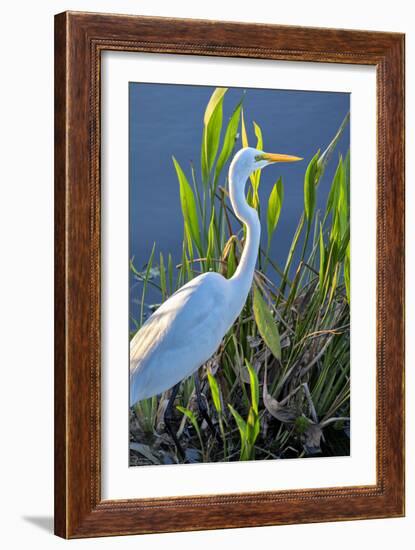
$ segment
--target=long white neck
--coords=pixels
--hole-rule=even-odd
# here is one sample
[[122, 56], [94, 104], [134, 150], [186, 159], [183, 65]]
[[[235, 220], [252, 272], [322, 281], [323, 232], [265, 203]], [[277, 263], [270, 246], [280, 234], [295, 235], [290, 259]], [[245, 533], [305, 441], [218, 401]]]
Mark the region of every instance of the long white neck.
[[229, 187], [231, 203], [236, 216], [242, 221], [246, 229], [246, 239], [242, 255], [238, 266], [233, 276], [229, 281], [233, 287], [238, 298], [238, 314], [244, 305], [252, 284], [259, 248], [261, 228], [259, 219], [256, 210], [250, 207], [246, 201], [245, 190], [246, 182], [249, 176], [243, 166], [239, 167], [237, 162], [230, 167], [229, 178], [230, 185]]

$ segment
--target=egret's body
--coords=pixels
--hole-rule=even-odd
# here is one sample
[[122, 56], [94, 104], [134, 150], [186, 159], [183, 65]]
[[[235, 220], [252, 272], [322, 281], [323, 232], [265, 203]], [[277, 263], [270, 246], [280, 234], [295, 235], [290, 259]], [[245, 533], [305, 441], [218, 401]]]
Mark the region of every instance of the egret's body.
[[250, 148], [240, 150], [234, 157], [229, 170], [229, 190], [231, 203], [236, 216], [246, 225], [246, 241], [238, 267], [234, 275], [229, 280], [217, 273], [210, 272], [198, 276], [179, 289], [154, 312], [135, 335], [130, 344], [130, 404], [134, 405], [137, 401], [157, 395], [170, 388], [194, 372], [213, 355], [218, 348], [224, 336], [239, 315], [245, 303], [252, 284], [260, 239], [260, 224], [256, 210], [249, 206], [245, 197], [245, 183], [252, 172], [274, 162], [291, 162], [301, 159], [285, 155], [272, 155]]
[[[159, 394], [191, 374], [212, 355], [219, 345], [223, 336], [231, 325], [233, 321], [227, 312], [228, 303], [227, 280], [217, 273], [205, 273], [192, 280], [182, 287], [164, 303], [160, 307], [145, 323], [139, 333], [139, 337], [132, 341], [130, 354], [131, 382], [130, 390], [132, 401], [136, 401]], [[224, 314], [221, 318], [218, 314], [218, 309]]]

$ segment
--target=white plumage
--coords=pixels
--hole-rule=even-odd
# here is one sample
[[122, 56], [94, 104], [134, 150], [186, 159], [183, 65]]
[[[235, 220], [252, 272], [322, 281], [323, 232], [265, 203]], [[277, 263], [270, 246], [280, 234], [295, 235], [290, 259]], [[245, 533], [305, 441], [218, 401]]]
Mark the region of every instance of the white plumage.
[[231, 203], [236, 215], [246, 226], [246, 243], [236, 272], [229, 280], [217, 273], [210, 272], [198, 276], [180, 288], [153, 313], [136, 334], [130, 344], [130, 406], [141, 400], [160, 394], [193, 373], [213, 355], [218, 348], [224, 336], [240, 313], [243, 307], [252, 284], [260, 238], [260, 224], [256, 211], [247, 204], [245, 197], [245, 183], [252, 172], [274, 162], [291, 162], [302, 159], [292, 156], [266, 153], [252, 148], [243, 148], [235, 155], [229, 170], [229, 188]]
[[218, 347], [224, 335], [232, 324], [233, 319], [218, 318], [217, 309], [226, 311], [228, 304], [227, 281], [218, 273], [207, 273], [199, 276], [182, 287], [164, 303], [158, 309], [146, 322], [131, 343], [131, 355], [130, 364], [131, 380], [130, 395], [133, 402], [156, 395], [173, 386], [182, 379], [190, 375], [213, 354]]

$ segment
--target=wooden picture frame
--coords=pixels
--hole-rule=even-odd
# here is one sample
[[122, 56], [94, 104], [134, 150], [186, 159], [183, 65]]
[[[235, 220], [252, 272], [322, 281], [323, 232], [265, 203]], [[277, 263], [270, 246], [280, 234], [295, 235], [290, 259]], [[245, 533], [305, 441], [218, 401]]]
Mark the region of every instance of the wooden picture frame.
[[[65, 538], [117, 535], [391, 517], [404, 516], [404, 38], [402, 34], [118, 15], [66, 12], [55, 17], [55, 534]], [[101, 501], [100, 398], [100, 54], [106, 50], [132, 51], [367, 65], [376, 66], [377, 80], [377, 394], [376, 444], [377, 480], [374, 486], [323, 488], [241, 494]]]

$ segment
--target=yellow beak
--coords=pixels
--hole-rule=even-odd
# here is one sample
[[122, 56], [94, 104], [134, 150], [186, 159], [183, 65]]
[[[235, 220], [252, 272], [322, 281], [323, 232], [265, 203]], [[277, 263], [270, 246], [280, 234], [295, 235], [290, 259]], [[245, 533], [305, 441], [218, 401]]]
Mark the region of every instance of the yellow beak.
[[295, 156], [283, 154], [273, 153], [263, 153], [265, 154], [261, 155], [261, 160], [265, 160], [271, 163], [282, 162], [294, 162], [303, 160], [303, 158]]

